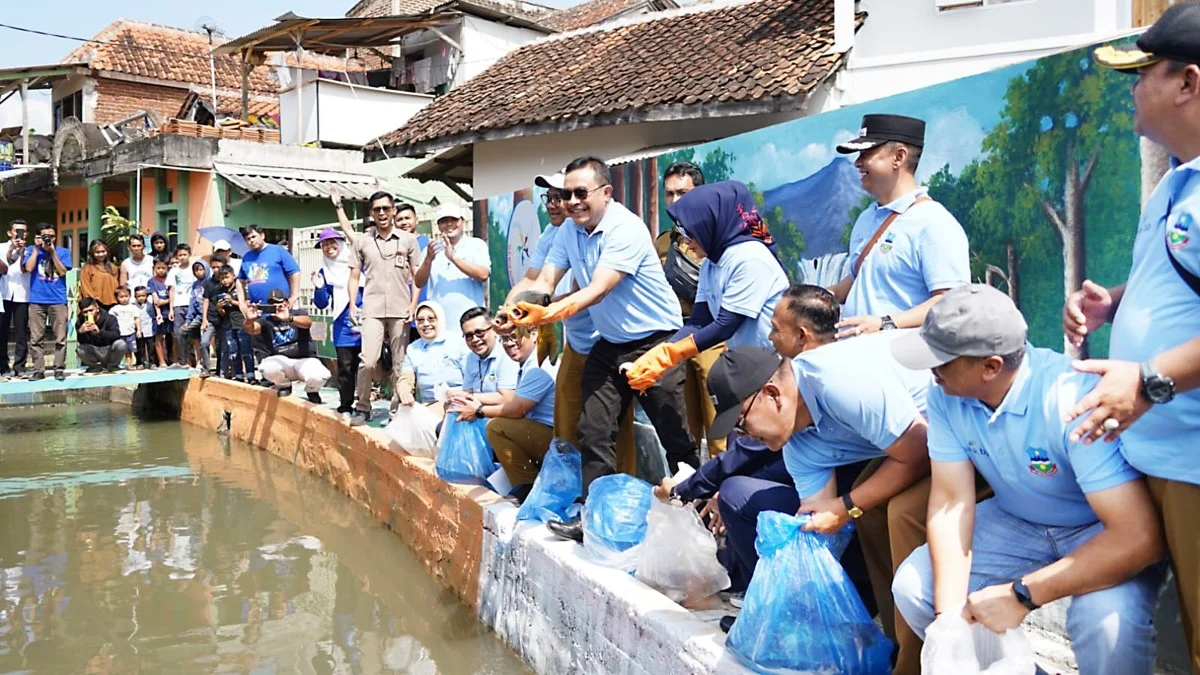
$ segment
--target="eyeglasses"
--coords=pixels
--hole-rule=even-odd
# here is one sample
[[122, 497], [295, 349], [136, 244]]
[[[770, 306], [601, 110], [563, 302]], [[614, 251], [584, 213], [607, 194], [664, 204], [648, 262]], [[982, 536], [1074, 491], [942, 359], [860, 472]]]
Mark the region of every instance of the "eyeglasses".
[[386, 206], [381, 206], [371, 207], [370, 211], [374, 213], [377, 212], [384, 213], [389, 212], [393, 210], [393, 206], [388, 206], [384, 205]]
[[436, 317], [428, 317], [422, 318], [418, 317], [416, 320], [416, 324], [429, 324], [433, 325], [437, 323]]
[[751, 397], [750, 402], [746, 409], [742, 412], [734, 426], [734, 430], [740, 436], [749, 436], [749, 432], [744, 427], [745, 420], [752, 409], [761, 391], [760, 390]]
[[481, 340], [493, 329], [489, 326], [475, 331], [463, 331], [462, 335], [466, 340], [472, 339]]
[[582, 187], [578, 187], [572, 190], [560, 190], [560, 198], [564, 201], [570, 201], [575, 200], [582, 201], [588, 198], [591, 194], [608, 186], [608, 184], [603, 184], [597, 187], [589, 189]]
[[691, 236], [684, 230], [682, 228], [676, 227], [674, 232], [679, 240], [684, 241], [692, 241], [693, 237]]
[[563, 193], [551, 188], [541, 196], [541, 200], [544, 204], [559, 203], [565, 200]]

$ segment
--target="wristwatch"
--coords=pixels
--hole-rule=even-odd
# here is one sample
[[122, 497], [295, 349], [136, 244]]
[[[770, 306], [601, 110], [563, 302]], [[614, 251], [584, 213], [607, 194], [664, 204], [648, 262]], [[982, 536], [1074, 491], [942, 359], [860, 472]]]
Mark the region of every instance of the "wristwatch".
[[485, 418], [484, 409], [484, 405], [480, 404], [475, 411], [475, 416], [480, 419]]
[[863, 510], [855, 505], [849, 493], [842, 494], [842, 501], [849, 514], [852, 519], [857, 519], [863, 515]]
[[892, 330], [897, 329], [897, 325], [895, 323], [893, 319], [890, 315], [884, 315], [880, 317], [881, 323], [881, 330]]
[[1021, 578], [1012, 582], [1013, 593], [1016, 598], [1023, 606], [1032, 611], [1041, 607], [1033, 601], [1029, 590]]
[[1174, 379], [1161, 374], [1156, 371], [1150, 361], [1145, 361], [1140, 365], [1141, 377], [1141, 391], [1149, 401], [1155, 404], [1169, 403], [1175, 396], [1176, 386]]

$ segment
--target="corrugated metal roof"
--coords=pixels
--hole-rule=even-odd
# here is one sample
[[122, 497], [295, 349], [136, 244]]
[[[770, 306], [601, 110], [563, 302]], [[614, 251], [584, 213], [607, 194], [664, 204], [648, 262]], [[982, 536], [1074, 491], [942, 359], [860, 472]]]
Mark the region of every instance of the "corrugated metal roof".
[[243, 191], [250, 194], [280, 196], [292, 198], [327, 198], [333, 186], [337, 186], [344, 197], [356, 200], [365, 200], [373, 193], [381, 188], [381, 180], [374, 175], [339, 172], [283, 168], [214, 162], [214, 171]]

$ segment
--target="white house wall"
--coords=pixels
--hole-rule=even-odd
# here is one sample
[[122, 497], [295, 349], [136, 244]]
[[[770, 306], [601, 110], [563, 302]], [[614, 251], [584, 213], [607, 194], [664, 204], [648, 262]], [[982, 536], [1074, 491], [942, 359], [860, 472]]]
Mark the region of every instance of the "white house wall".
[[545, 37], [544, 33], [530, 29], [506, 25], [467, 15], [463, 19], [460, 35], [463, 57], [452, 83], [452, 88], [460, 86], [469, 79], [480, 73], [510, 51], [523, 44]]

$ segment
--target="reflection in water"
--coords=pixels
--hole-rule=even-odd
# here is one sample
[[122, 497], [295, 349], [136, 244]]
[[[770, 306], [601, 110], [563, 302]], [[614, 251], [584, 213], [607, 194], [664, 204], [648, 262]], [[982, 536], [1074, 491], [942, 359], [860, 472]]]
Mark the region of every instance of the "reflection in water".
[[408, 549], [330, 486], [267, 454], [177, 422], [141, 422], [120, 405], [4, 410], [0, 435], [0, 673], [294, 672], [299, 673], [520, 673], [525, 669], [452, 595], [431, 582]]

